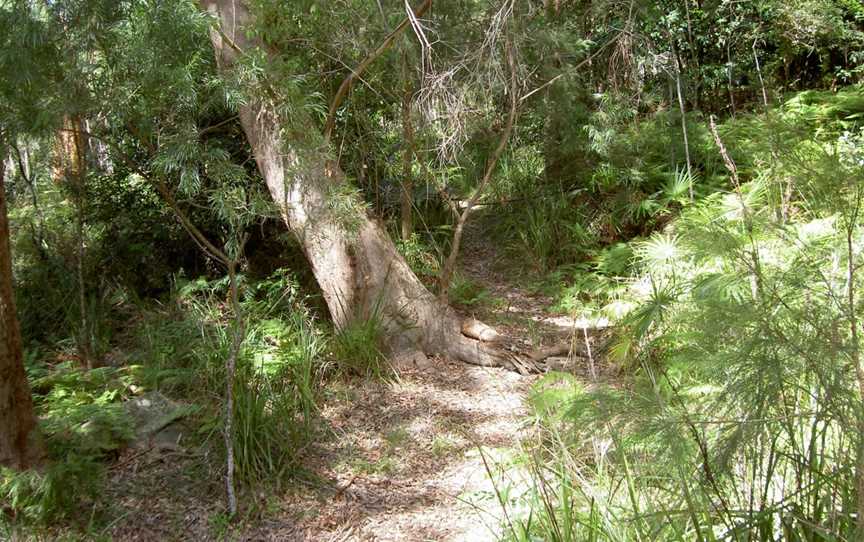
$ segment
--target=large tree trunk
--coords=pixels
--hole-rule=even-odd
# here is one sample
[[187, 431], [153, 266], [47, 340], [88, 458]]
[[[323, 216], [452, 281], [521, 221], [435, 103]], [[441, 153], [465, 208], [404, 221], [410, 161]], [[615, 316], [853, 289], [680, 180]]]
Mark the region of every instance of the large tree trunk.
[[12, 287], [11, 255], [4, 183], [5, 165], [0, 148], [0, 466], [22, 469], [32, 466], [42, 457], [42, 449], [36, 438], [36, 420], [29, 386], [24, 368], [20, 331], [17, 318]]
[[[291, 119], [281, 118], [272, 97], [249, 96], [249, 101], [239, 108], [239, 117], [261, 173], [289, 228], [298, 238], [311, 266], [336, 326], [342, 329], [353, 321], [375, 317], [380, 319], [386, 331], [386, 345], [396, 357], [419, 352], [430, 355], [441, 354], [471, 363], [494, 366], [513, 366], [512, 356], [492, 342], [483, 342], [463, 335], [461, 318], [431, 294], [408, 267], [384, 229], [361, 210], [334, 212], [333, 197], [345, 197], [338, 185], [346, 182], [344, 174], [331, 159], [323, 140], [303, 136], [312, 124], [299, 107], [293, 109]], [[243, 57], [261, 45], [245, 31], [254, 21], [242, 2], [235, 0], [200, 0], [202, 8], [215, 15], [219, 21], [210, 34], [220, 69], [229, 73]]]

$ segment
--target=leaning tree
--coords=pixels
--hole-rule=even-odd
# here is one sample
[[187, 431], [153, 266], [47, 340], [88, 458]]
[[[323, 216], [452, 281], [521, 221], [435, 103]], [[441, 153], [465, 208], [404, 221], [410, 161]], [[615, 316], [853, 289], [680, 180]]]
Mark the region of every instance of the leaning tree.
[[524, 356], [517, 356], [493, 330], [475, 321], [464, 321], [449, 307], [434, 296], [413, 273], [382, 226], [367, 215], [363, 206], [345, 204], [345, 199], [352, 197], [345, 174], [331, 157], [325, 137], [310, 128], [313, 124], [308, 112], [298, 107], [286, 107], [264, 74], [248, 67], [255, 62], [273, 60], [278, 53], [257, 37], [255, 18], [246, 2], [235, 0], [200, 0], [200, 6], [215, 17], [211, 38], [219, 67], [224, 77], [243, 82], [250, 90], [239, 108], [239, 118], [260, 172], [288, 227], [298, 239], [320, 287], [335, 325], [341, 329], [358, 320], [378, 318], [384, 327], [386, 346], [395, 358], [412, 359], [426, 355], [442, 355], [479, 365], [524, 368]]

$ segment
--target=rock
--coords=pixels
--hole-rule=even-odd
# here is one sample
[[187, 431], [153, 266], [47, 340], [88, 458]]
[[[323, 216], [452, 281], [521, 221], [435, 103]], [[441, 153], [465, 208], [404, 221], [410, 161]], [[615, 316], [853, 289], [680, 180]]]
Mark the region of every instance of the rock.
[[417, 350], [402, 352], [394, 356], [391, 360], [392, 367], [396, 370], [425, 370], [431, 368], [435, 363], [421, 351]]
[[172, 447], [177, 447], [182, 436], [182, 430], [176, 422], [193, 412], [193, 407], [172, 401], [159, 392], [154, 391], [135, 398], [125, 403], [125, 407], [134, 422], [134, 438], [131, 444], [133, 448], [143, 449]]
[[152, 436], [149, 440], [149, 446], [158, 451], [182, 451], [183, 449], [180, 445], [186, 429], [179, 423], [172, 423]]

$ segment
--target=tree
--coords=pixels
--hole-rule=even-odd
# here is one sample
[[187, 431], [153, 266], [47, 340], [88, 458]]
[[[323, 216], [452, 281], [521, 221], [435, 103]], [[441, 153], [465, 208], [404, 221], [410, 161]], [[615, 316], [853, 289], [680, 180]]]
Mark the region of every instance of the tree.
[[30, 389], [24, 369], [21, 338], [17, 318], [13, 291], [9, 226], [7, 215], [4, 178], [5, 172], [5, 153], [0, 154], [0, 186], [0, 465], [17, 469], [25, 469], [37, 463], [43, 455], [43, 450], [37, 438], [36, 421]]
[[[473, 338], [483, 334], [471, 331], [464, 335], [462, 321], [449, 307], [437, 300], [418, 279], [398, 252], [385, 230], [368, 216], [348, 186], [344, 173], [330, 157], [324, 139], [310, 135], [311, 120], [305, 110], [293, 107], [288, 116], [275, 90], [264, 80], [259, 80], [260, 91], [252, 92], [239, 108], [240, 121], [265, 182], [287, 225], [298, 239], [315, 275], [336, 327], [343, 328], [358, 320], [379, 318], [384, 329], [386, 346], [395, 357], [442, 354], [471, 363], [492, 366], [513, 366], [512, 356], [494, 344]], [[268, 60], [276, 54], [254, 35], [255, 21], [245, 3], [226, 0], [201, 0], [200, 6], [217, 17], [217, 23], [210, 34], [220, 69], [226, 77], [246, 76], [251, 70], [243, 70], [243, 65], [265, 53]]]

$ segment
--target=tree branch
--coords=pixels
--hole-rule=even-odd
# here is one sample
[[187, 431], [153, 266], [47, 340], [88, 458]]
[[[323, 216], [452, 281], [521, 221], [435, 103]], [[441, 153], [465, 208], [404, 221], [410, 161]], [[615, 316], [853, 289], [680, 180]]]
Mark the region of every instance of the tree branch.
[[[88, 132], [84, 132], [87, 136], [101, 140], [114, 149], [117, 155], [126, 165], [154, 187], [193, 240], [204, 253], [221, 264], [227, 267], [231, 261], [228, 255], [211, 242], [192, 222], [180, 207], [167, 185], [162, 180], [155, 180], [124, 153], [111, 141]], [[152, 150], [152, 146], [141, 138], [133, 126], [127, 125], [127, 127], [140, 142]]]
[[[331, 102], [324, 129], [324, 136], [325, 142], [329, 142], [331, 138], [335, 123], [336, 111], [350, 91], [355, 80], [361, 76], [368, 66], [388, 49], [399, 35], [411, 24], [411, 17], [406, 17], [383, 41], [375, 50], [371, 53], [344, 79]], [[433, 0], [424, 0], [423, 4], [414, 10], [414, 17], [421, 17], [431, 6]]]
[[474, 193], [468, 201], [458, 220], [454, 235], [450, 253], [442, 270], [439, 285], [439, 299], [446, 304], [450, 280], [454, 270], [459, 251], [465, 224], [470, 214], [482, 195], [485, 188], [489, 183], [493, 174], [498, 161], [506, 148], [513, 130], [518, 112], [518, 106], [521, 100], [517, 94], [516, 62], [512, 44], [508, 37], [505, 42], [505, 53], [510, 74], [510, 108], [507, 122], [496, 147], [485, 169], [484, 175]]

